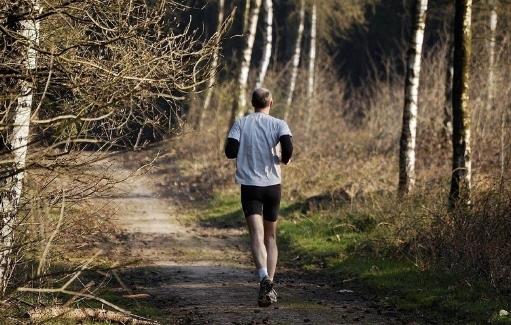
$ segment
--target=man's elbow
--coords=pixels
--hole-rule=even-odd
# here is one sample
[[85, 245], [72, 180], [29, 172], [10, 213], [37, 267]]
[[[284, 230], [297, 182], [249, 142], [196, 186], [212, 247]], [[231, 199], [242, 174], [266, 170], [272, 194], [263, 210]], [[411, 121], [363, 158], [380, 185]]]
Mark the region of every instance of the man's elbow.
[[237, 157], [238, 152], [239, 148], [239, 141], [235, 140], [237, 139], [228, 138], [226, 142], [225, 149], [224, 151], [227, 158], [230, 159], [236, 159]]
[[282, 152], [282, 163], [286, 165], [291, 161], [292, 153], [292, 149], [291, 151], [284, 153], [286, 152]]
[[226, 157], [229, 159], [233, 159], [237, 158], [237, 155], [234, 153], [226, 150], [225, 153]]
[[280, 138], [281, 148], [281, 161], [286, 165], [290, 162], [293, 152], [293, 146], [292, 141], [290, 136], [286, 135], [287, 136], [283, 136]]

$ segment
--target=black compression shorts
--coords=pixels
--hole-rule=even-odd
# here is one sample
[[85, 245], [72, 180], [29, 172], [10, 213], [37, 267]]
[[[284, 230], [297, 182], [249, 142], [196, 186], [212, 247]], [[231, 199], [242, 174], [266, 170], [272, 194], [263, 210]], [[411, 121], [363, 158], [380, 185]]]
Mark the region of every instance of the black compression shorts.
[[255, 186], [241, 185], [241, 202], [245, 217], [256, 214], [263, 216], [264, 220], [272, 222], [276, 221], [278, 216], [281, 197], [281, 187], [280, 184], [277, 185], [263, 187]]

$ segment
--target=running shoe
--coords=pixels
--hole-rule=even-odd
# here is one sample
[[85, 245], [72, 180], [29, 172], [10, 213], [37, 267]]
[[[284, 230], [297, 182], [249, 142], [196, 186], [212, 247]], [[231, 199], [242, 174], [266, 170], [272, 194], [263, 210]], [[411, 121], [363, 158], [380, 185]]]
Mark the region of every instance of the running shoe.
[[271, 305], [272, 304], [277, 302], [277, 294], [274, 288], [273, 287], [273, 282], [268, 278], [270, 277], [265, 277], [260, 283], [260, 288], [259, 292], [258, 303], [259, 307], [267, 307]]

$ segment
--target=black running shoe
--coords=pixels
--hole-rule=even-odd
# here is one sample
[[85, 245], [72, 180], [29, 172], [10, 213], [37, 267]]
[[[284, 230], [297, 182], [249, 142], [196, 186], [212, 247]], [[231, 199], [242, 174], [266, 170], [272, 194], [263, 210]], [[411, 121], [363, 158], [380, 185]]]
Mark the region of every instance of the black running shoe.
[[258, 303], [259, 307], [267, 307], [271, 305], [272, 303], [276, 303], [277, 301], [277, 294], [273, 287], [273, 282], [268, 278], [270, 277], [265, 277], [260, 283], [260, 288], [259, 292]]

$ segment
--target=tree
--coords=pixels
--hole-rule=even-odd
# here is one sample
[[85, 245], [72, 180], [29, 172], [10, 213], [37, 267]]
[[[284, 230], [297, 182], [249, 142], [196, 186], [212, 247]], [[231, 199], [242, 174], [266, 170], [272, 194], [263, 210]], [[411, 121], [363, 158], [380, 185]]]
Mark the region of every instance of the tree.
[[309, 57], [308, 76], [307, 89], [307, 96], [308, 112], [306, 124], [306, 130], [305, 134], [309, 134], [312, 119], [314, 103], [314, 91], [316, 55], [316, 46], [317, 24], [317, 8], [316, 1], [314, 0], [312, 4], [311, 19], [310, 40]]
[[443, 110], [444, 114], [443, 123], [443, 132], [446, 139], [449, 143], [452, 136], [452, 95], [453, 73], [453, 47], [452, 40], [447, 42], [446, 59], [445, 79], [444, 92], [444, 101]]
[[471, 30], [472, 0], [456, 0], [455, 5], [454, 32], [454, 56], [453, 91], [453, 133], [452, 137], [453, 153], [452, 178], [451, 179], [450, 200], [451, 206], [458, 203], [467, 204], [470, 202], [471, 179], [471, 155], [470, 136], [471, 114], [469, 103], [469, 84], [470, 74], [469, 69], [471, 58], [471, 46], [472, 34]]
[[20, 82], [19, 93], [14, 114], [14, 121], [10, 138], [10, 144], [13, 160], [9, 176], [5, 178], [1, 195], [1, 214], [0, 227], [1, 231], [0, 244], [0, 297], [4, 294], [13, 269], [12, 257], [15, 232], [14, 232], [16, 217], [21, 197], [24, 178], [29, 137], [30, 120], [34, 95], [34, 86], [32, 82], [37, 64], [37, 53], [35, 49], [39, 43], [40, 24], [35, 17], [40, 14], [40, 8], [37, 0], [32, 0], [27, 3], [28, 13], [24, 19], [19, 22], [19, 33], [22, 39], [19, 43], [22, 66], [26, 74]]
[[230, 123], [234, 122], [235, 119], [242, 116], [246, 111], [246, 97], [247, 85], [250, 67], [253, 46], [255, 39], [259, 14], [262, 0], [254, 0], [254, 2], [251, 6], [247, 33], [244, 37], [244, 44], [238, 78], [238, 84], [236, 97], [231, 112]]
[[273, 0], [264, 0], [264, 8], [266, 13], [265, 18], [265, 44], [262, 58], [261, 62], [260, 69], [256, 84], [256, 88], [261, 87], [264, 81], [269, 65], [271, 57], [272, 51], [272, 36], [273, 30], [272, 32], [273, 18]]
[[249, 19], [251, 4], [251, 0], [245, 0], [245, 4], [243, 14], [243, 34], [244, 36], [247, 32], [249, 27], [248, 22], [249, 24]]
[[419, 86], [423, 43], [426, 20], [426, 13], [428, 4], [428, 0], [416, 0], [414, 4], [414, 13], [412, 25], [412, 32], [407, 59], [407, 66], [405, 92], [405, 101], [403, 113], [403, 123], [400, 143], [399, 164], [399, 192], [404, 195], [413, 189], [415, 182], [415, 158], [416, 136]]
[[[218, 67], [219, 55], [219, 47], [214, 51], [211, 66], [212, 71], [209, 78], [207, 86], [206, 94], [203, 106], [199, 116], [197, 127], [201, 130], [203, 123], [206, 112], [209, 108], [210, 102], [212, 97], [213, 89], [216, 79], [216, 72]], [[225, 0], [218, 0], [217, 32], [221, 32], [223, 22], [224, 18], [224, 10]]]
[[495, 58], [496, 36], [496, 32], [498, 20], [497, 8], [497, 4], [496, 0], [489, 0], [490, 10], [490, 17], [489, 21], [490, 33], [490, 37], [488, 47], [488, 60], [487, 95], [487, 109], [494, 109], [495, 87]]
[[[173, 117], [180, 101], [195, 87], [205, 84], [209, 78], [211, 59], [219, 44], [220, 34], [201, 42], [197, 32], [189, 29], [189, 24], [179, 24], [182, 14], [179, 5], [164, 0], [148, 3], [142, 0], [91, 0], [69, 1], [46, 0], [44, 8], [39, 9], [37, 0], [22, 0], [0, 6], [0, 184], [0, 294], [5, 292], [9, 276], [14, 270], [13, 255], [23, 251], [21, 238], [29, 200], [22, 182], [31, 170], [38, 169], [48, 173], [48, 184], [60, 177], [72, 178], [100, 156], [94, 151], [105, 151], [112, 147], [125, 148], [140, 132], [141, 128], [153, 132], [169, 132], [180, 125]], [[76, 201], [106, 188], [105, 181], [91, 182], [66, 180], [66, 196]], [[56, 205], [62, 199], [62, 194], [46, 193]], [[85, 148], [92, 150], [86, 155], [78, 155], [77, 152]], [[166, 24], [170, 20], [176, 24]]]
[[289, 86], [287, 94], [286, 105], [284, 109], [284, 119], [287, 119], [290, 107], [292, 103], [293, 99], [294, 92], [296, 84], [296, 80], [298, 73], [298, 69], [300, 61], [301, 55], [301, 50], [303, 33], [304, 29], [305, 13], [305, 0], [300, 0], [299, 23], [298, 27], [297, 36], [295, 43], [294, 51], [292, 59], [292, 65], [291, 74], [289, 82]]

